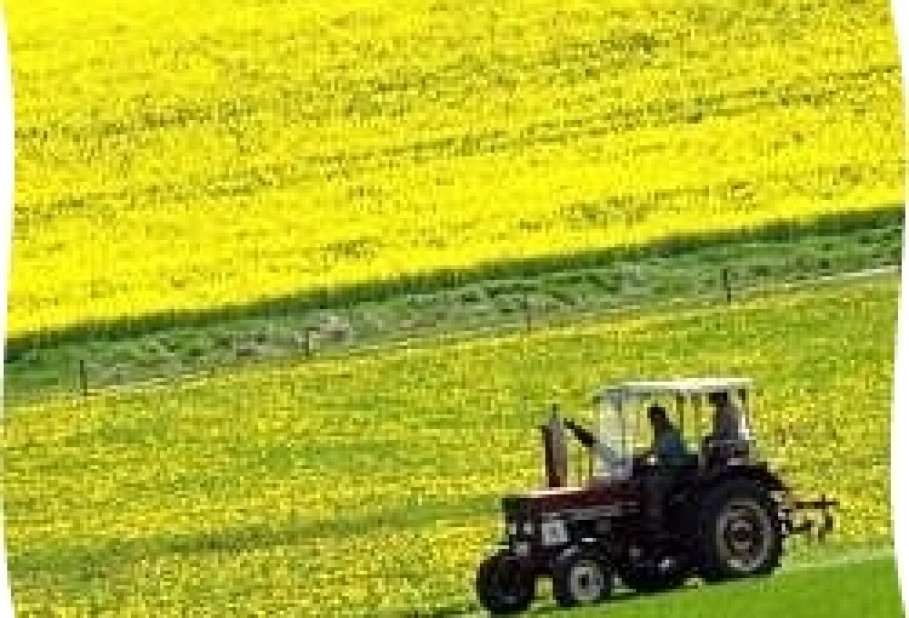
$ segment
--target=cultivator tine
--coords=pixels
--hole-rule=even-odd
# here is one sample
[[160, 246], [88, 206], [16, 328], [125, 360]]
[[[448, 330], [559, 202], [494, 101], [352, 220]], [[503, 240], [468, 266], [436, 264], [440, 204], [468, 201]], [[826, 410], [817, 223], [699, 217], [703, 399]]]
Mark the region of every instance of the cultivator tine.
[[821, 500], [822, 504], [821, 512], [822, 522], [818, 532], [818, 537], [819, 541], [823, 541], [826, 537], [834, 528], [834, 518], [832, 513], [832, 509], [838, 507], [838, 502], [834, 500], [828, 500], [826, 495], [824, 495]]
[[833, 529], [835, 524], [835, 520], [832, 511], [839, 506], [838, 501], [830, 499], [824, 494], [819, 500], [801, 501], [792, 502], [792, 510], [801, 514], [798, 521], [791, 524], [790, 530], [792, 534], [806, 534], [809, 541], [824, 542], [826, 538]]

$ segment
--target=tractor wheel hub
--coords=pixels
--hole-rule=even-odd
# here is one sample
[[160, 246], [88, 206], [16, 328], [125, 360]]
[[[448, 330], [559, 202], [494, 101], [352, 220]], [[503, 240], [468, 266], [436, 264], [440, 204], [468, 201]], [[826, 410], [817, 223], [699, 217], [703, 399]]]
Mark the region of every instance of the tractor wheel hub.
[[580, 561], [572, 570], [570, 577], [570, 584], [572, 593], [575, 599], [582, 603], [589, 603], [597, 601], [601, 596], [606, 585], [604, 574], [600, 566], [591, 561]]

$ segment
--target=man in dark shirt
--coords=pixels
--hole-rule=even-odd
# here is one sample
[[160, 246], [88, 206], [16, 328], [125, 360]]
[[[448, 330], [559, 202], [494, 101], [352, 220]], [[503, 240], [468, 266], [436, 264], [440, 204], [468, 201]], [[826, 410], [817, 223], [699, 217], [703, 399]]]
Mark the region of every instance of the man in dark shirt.
[[667, 495], [675, 481], [680, 467], [684, 466], [690, 455], [680, 430], [670, 421], [666, 409], [657, 403], [649, 407], [647, 412], [653, 434], [653, 446], [643, 454], [644, 459], [654, 459], [656, 465], [644, 469], [641, 477], [645, 496], [645, 512], [648, 526], [657, 532], [664, 529], [665, 506]]
[[684, 465], [689, 455], [686, 445], [679, 429], [669, 420], [665, 407], [655, 404], [648, 408], [648, 418], [651, 424], [653, 435], [653, 446], [644, 455], [653, 455], [658, 466], [671, 468], [676, 468]]

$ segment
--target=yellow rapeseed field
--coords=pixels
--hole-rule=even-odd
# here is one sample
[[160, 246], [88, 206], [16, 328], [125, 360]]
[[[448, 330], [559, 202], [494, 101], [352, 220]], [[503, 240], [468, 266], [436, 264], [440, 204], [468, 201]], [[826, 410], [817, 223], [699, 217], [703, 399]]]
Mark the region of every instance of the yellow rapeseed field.
[[383, 282], [419, 273], [491, 268], [504, 261], [544, 255], [567, 260], [580, 251], [650, 243], [671, 234], [749, 228], [780, 219], [810, 220], [816, 215], [860, 210], [902, 200], [903, 156], [898, 57], [887, 0], [829, 0], [746, 2], [738, 0], [495, 1], [404, 0], [395, 3], [168, 0], [53, 2], [49, 0], [10, 0], [5, 3], [13, 65], [16, 114], [16, 202], [9, 324], [14, 339], [88, 323], [143, 319], [150, 315], [212, 309], [361, 282]]
[[749, 300], [731, 308], [689, 307], [536, 332], [370, 352], [352, 358], [263, 365], [161, 387], [16, 408], [9, 413], [4, 434], [4, 514], [14, 597], [22, 615], [360, 615], [454, 613], [475, 609], [471, 586], [475, 566], [501, 532], [497, 498], [510, 491], [540, 486], [542, 479], [538, 426], [555, 399], [574, 417], [591, 423], [587, 397], [602, 384], [631, 378], [726, 374], [754, 376], [760, 386], [756, 422], [761, 445], [771, 460], [785, 465], [791, 482], [806, 492], [828, 492], [843, 501], [834, 546], [889, 543], [889, 423], [898, 279], [889, 277]]

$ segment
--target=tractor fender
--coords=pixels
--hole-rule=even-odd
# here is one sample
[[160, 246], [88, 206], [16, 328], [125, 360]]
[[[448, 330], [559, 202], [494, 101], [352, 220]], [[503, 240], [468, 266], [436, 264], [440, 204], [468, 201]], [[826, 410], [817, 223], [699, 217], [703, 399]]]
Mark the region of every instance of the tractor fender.
[[787, 491], [788, 487], [777, 474], [764, 465], [752, 465], [732, 465], [708, 471], [703, 475], [698, 484], [701, 492], [708, 491], [722, 483], [732, 480], [750, 480], [758, 483], [770, 492]]
[[725, 466], [717, 469], [704, 471], [697, 480], [686, 487], [675, 499], [677, 517], [682, 527], [693, 534], [697, 524], [698, 514], [705, 497], [711, 494], [713, 490], [727, 483], [745, 480], [754, 482], [762, 487], [768, 492], [789, 492], [788, 487], [777, 474], [772, 471], [764, 464], [743, 464]]

